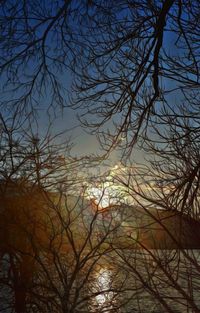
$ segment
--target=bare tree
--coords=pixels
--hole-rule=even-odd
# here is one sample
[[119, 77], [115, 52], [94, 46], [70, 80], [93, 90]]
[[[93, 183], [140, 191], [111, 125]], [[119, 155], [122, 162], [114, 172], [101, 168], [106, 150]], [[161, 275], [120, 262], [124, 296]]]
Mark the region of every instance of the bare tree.
[[[120, 224], [115, 222], [112, 213], [108, 212], [105, 219], [97, 204], [95, 209], [85, 197], [83, 193], [79, 195], [77, 189], [75, 195], [62, 191], [53, 193], [44, 189], [27, 190], [25, 195], [18, 186], [11, 187], [7, 190], [1, 205], [1, 217], [5, 219], [1, 226], [1, 240], [3, 233], [7, 235], [1, 248], [1, 263], [3, 267], [0, 281], [2, 293], [2, 301], [1, 308], [2, 312], [10, 309], [17, 313], [28, 312], [46, 312], [50, 310], [54, 312], [85, 312], [89, 309], [96, 312], [108, 309], [111, 312], [120, 308], [117, 299], [125, 289], [121, 282], [117, 280], [117, 268], [113, 268], [114, 278], [109, 279], [109, 266], [113, 266], [112, 248], [111, 243]], [[15, 196], [7, 195], [9, 191], [13, 192]]]
[[[73, 158], [70, 154], [70, 144], [59, 143], [58, 137], [51, 137], [49, 132], [42, 138], [34, 135], [32, 131], [26, 132], [17, 127], [19, 122], [18, 118], [6, 121], [2, 118], [1, 144], [2, 148], [1, 152], [0, 215], [0, 284], [1, 288], [0, 297], [1, 301], [0, 308], [2, 312], [14, 312], [18, 313], [35, 312], [85, 312], [90, 307], [92, 311], [96, 305], [100, 311], [104, 307], [113, 307], [112, 299], [119, 297], [117, 291], [122, 289], [122, 285], [117, 285], [111, 280], [106, 288], [98, 284], [98, 277], [101, 277], [103, 268], [110, 266], [106, 256], [111, 254], [112, 249], [110, 244], [121, 222], [114, 222], [112, 211], [107, 213], [105, 218], [98, 202], [94, 206], [87, 198], [85, 180], [89, 183], [90, 178], [84, 176], [84, 169], [90, 168], [92, 160]], [[102, 303], [97, 297], [105, 298], [109, 295], [109, 302]]]
[[[2, 1], [1, 8], [1, 91], [1, 147], [0, 158], [1, 192], [3, 208], [1, 213], [6, 223], [1, 222], [1, 260], [3, 269], [1, 279], [4, 292], [10, 288], [11, 292], [4, 310], [14, 307], [16, 312], [54, 312], [115, 311], [119, 309], [126, 312], [130, 309], [142, 312], [141, 298], [146, 296], [155, 297], [160, 311], [175, 312], [174, 303], [180, 305], [180, 310], [200, 312], [197, 295], [199, 288], [199, 253], [183, 249], [199, 247], [199, 100], [199, 1], [180, 0], [150, 1], [55, 1]], [[131, 166], [115, 179], [125, 187], [132, 202], [130, 206], [115, 205], [123, 211], [118, 224], [118, 215], [112, 215], [112, 210], [103, 212], [84, 199], [84, 178], [80, 167], [90, 166], [91, 158], [78, 160], [69, 155], [70, 142], [61, 146], [56, 136], [52, 142], [49, 129], [43, 139], [29, 122], [30, 131], [22, 123], [33, 116], [45, 98], [44, 106], [54, 107], [66, 105], [65, 75], [69, 69], [74, 73], [74, 82], [71, 96], [72, 106], [80, 110], [80, 119], [83, 125], [97, 134], [104, 150], [108, 153], [118, 146], [122, 148], [122, 157], [129, 157], [136, 142], [150, 156], [148, 165]], [[102, 261], [110, 267], [115, 255], [116, 260], [109, 284], [101, 290], [101, 278], [99, 284], [93, 283], [99, 265], [102, 271], [102, 280], [109, 277], [110, 270], [103, 269]], [[8, 224], [14, 241], [2, 234], [8, 233]], [[12, 190], [17, 190], [10, 200], [8, 196]], [[77, 226], [82, 236], [77, 231]]]
[[135, 247], [135, 253], [124, 252], [119, 245], [115, 247], [116, 253], [121, 259], [121, 263], [137, 282], [145, 290], [139, 297], [140, 303], [147, 293], [150, 301], [151, 297], [155, 297], [162, 310], [168, 312], [174, 312], [175, 306], [186, 312], [199, 312], [198, 290], [199, 286], [199, 254], [198, 250], [200, 242], [199, 231], [200, 227], [199, 218], [199, 155], [198, 120], [192, 123], [185, 111], [181, 117], [163, 116], [163, 128], [155, 129], [160, 139], [146, 142], [146, 152], [151, 153], [148, 165], [140, 165], [134, 164], [129, 167], [122, 167], [114, 178], [127, 188], [130, 199], [131, 206], [127, 208], [127, 213], [124, 235], [131, 250]]
[[[2, 92], [4, 96], [1, 102], [1, 107], [12, 109], [16, 107], [19, 112], [35, 113], [35, 109], [43, 102], [46, 107], [65, 106], [65, 96], [62, 91], [67, 88], [66, 77], [65, 72], [74, 58], [74, 55], [80, 52], [79, 48], [76, 44], [76, 23], [84, 12], [84, 7], [79, 2], [69, 1], [59, 1], [55, 2], [43, 1], [2, 1], [1, 6], [1, 65]], [[81, 15], [76, 15], [78, 11]]]
[[[190, 106], [194, 98], [198, 99], [199, 73], [198, 67], [199, 59], [199, 25], [198, 21], [199, 9], [199, 2], [186, 0], [178, 1], [147, 1], [142, 1], [73, 1], [58, 2], [40, 1], [3, 1], [1, 5], [2, 40], [1, 44], [2, 102], [1, 106], [10, 108], [17, 107], [19, 112], [25, 111], [33, 113], [43, 99], [46, 104], [54, 107], [58, 105], [65, 106], [67, 97], [64, 90], [67, 85], [65, 76], [69, 67], [75, 75], [74, 87], [76, 92], [72, 94], [74, 105], [81, 108], [81, 119], [84, 125], [97, 132], [102, 141], [103, 147], [108, 151], [118, 145], [122, 144], [124, 155], [129, 155], [135, 142], [141, 137], [146, 138], [149, 124], [154, 123], [162, 117], [161, 107], [165, 109], [176, 106], [176, 95], [185, 102], [185, 106]], [[191, 117], [195, 113], [191, 108]], [[180, 114], [179, 109], [175, 114]]]
[[169, 114], [182, 115], [177, 104], [181, 102], [185, 108], [190, 107], [190, 116], [199, 116], [198, 103], [199, 94], [198, 89], [199, 85], [198, 54], [199, 47], [198, 42], [198, 22], [199, 2], [181, 1], [111, 1], [94, 2], [96, 16], [89, 26], [88, 39], [90, 49], [83, 58], [83, 66], [79, 66], [80, 70], [75, 85], [75, 90], [80, 91], [75, 96], [74, 104], [86, 109], [80, 118], [87, 129], [89, 127], [97, 133], [104, 148], [109, 151], [118, 145], [122, 147], [122, 155], [129, 156], [137, 139], [144, 139], [151, 134], [151, 124], [158, 127], [162, 121], [163, 109], [167, 113], [168, 109], [175, 108]]

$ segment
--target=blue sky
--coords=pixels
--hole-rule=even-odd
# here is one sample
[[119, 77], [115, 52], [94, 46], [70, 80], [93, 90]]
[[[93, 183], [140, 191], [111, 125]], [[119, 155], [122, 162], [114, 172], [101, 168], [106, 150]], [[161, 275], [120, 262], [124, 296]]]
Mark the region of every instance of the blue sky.
[[[80, 109], [72, 110], [68, 105], [67, 92], [64, 97], [66, 107], [61, 111], [60, 108], [56, 108], [56, 110], [52, 115], [53, 117], [55, 112], [57, 117], [54, 122], [52, 132], [61, 131], [65, 129], [70, 131], [68, 133], [74, 143], [74, 147], [73, 150], [75, 154], [80, 155], [102, 153], [98, 142], [95, 136], [87, 133], [81, 126], [77, 118], [77, 114], [81, 113]], [[50, 102], [51, 87], [47, 87], [46, 91], [40, 99], [39, 98], [37, 109], [38, 107], [38, 120], [39, 128], [41, 131], [48, 126], [48, 118], [46, 110]], [[62, 72], [58, 72], [58, 75], [61, 82], [66, 89], [70, 90], [71, 79], [71, 75], [69, 70], [66, 69]], [[166, 49], [170, 51], [173, 55], [176, 51], [175, 47], [172, 43], [174, 39], [169, 32], [165, 34], [164, 41], [164, 45]], [[63, 5], [64, 2], [60, 1], [56, 2], [48, 1], [42, 1], [42, 3], [46, 5], [45, 12], [51, 16], [54, 14], [55, 7], [59, 2], [59, 5]], [[111, 156], [112, 162], [116, 162], [120, 155], [116, 150]], [[179, 100], [179, 95], [170, 95], [169, 100], [173, 103]], [[30, 68], [26, 67], [26, 72], [30, 71], [30, 74], [33, 69], [35, 61], [31, 60], [29, 64]], [[32, 6], [31, 10], [31, 14], [37, 17], [37, 6]], [[134, 152], [134, 157], [141, 159], [141, 157], [144, 157], [143, 152]], [[165, 80], [162, 84], [174, 87], [174, 83]], [[11, 0], [6, 3], [10, 3], [10, 7], [17, 2], [20, 6], [20, 1]], [[49, 36], [47, 43], [53, 47], [54, 45], [51, 41], [53, 37]], [[4, 95], [4, 99], [2, 95], [1, 101], [3, 102], [6, 97], [13, 97], [8, 93]], [[39, 27], [37, 31], [36, 36], [40, 36], [40, 32], [44, 29]], [[125, 9], [122, 14], [118, 12], [118, 17], [121, 17], [123, 14], [126, 15]], [[35, 2], [39, 7], [40, 2], [36, 0]], [[75, 21], [70, 22], [74, 25]], [[2, 81], [5, 79], [2, 75]], [[34, 22], [30, 22], [30, 24], [34, 24]], [[32, 5], [31, 1], [28, 3]], [[112, 122], [111, 120], [110, 124], [111, 126]]]

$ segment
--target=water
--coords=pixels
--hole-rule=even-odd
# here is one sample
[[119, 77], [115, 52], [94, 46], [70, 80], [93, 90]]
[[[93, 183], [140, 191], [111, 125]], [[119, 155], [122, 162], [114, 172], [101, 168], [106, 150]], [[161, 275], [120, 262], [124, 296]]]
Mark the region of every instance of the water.
[[116, 256], [111, 256], [104, 260], [104, 264], [99, 265], [94, 273], [93, 278], [90, 284], [91, 288], [90, 292], [92, 296], [89, 305], [89, 311], [94, 312], [109, 313], [114, 312], [127, 313], [131, 312], [152, 313], [163, 313], [167, 312], [186, 313], [200, 312], [200, 251], [196, 251], [154, 250], [148, 252], [142, 251], [131, 251], [121, 252]]
[[116, 292], [113, 291], [112, 285], [112, 281], [113, 271], [105, 266], [104, 267], [100, 267], [97, 271], [94, 276], [94, 280], [92, 284], [92, 294], [96, 294], [92, 299], [90, 304], [90, 308], [91, 312], [95, 312], [100, 311], [105, 313], [110, 312], [115, 308], [116, 304], [115, 298]]
[[[151, 250], [147, 251], [141, 250], [134, 250], [120, 249], [101, 257], [99, 262], [92, 271], [88, 278], [88, 282], [81, 292], [77, 302], [82, 299], [88, 298], [75, 307], [74, 313], [158, 313], [172, 312], [175, 313], [195, 313], [200, 312], [200, 251], [196, 250], [179, 251], [173, 250]], [[0, 292], [0, 312], [11, 313], [10, 305], [13, 301], [13, 295], [9, 291], [12, 277], [5, 276], [9, 273], [8, 261], [5, 256], [0, 268], [0, 281], [1, 285]], [[33, 309], [29, 313], [36, 313], [40, 312], [44, 313], [49, 311], [42, 308], [41, 310]], [[60, 313], [67, 312], [61, 307], [51, 312]], [[73, 291], [80, 286], [77, 280]], [[51, 274], [50, 280], [56, 282]], [[81, 279], [85, 278], [83, 271]], [[57, 282], [59, 287], [60, 281]], [[34, 289], [35, 293], [38, 290]], [[45, 284], [49, 283], [44, 281]]]

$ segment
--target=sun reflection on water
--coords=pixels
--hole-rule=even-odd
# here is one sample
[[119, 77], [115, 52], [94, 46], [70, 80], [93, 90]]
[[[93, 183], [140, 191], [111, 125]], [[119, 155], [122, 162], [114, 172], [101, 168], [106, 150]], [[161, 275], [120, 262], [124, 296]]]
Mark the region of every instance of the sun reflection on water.
[[112, 288], [112, 271], [109, 269], [105, 267], [106, 268], [100, 268], [96, 273], [94, 279], [93, 285], [92, 292], [96, 294], [96, 295], [93, 300], [91, 306], [92, 312], [99, 312], [97, 311], [104, 313], [113, 312], [114, 307], [114, 303], [115, 293], [111, 290]]

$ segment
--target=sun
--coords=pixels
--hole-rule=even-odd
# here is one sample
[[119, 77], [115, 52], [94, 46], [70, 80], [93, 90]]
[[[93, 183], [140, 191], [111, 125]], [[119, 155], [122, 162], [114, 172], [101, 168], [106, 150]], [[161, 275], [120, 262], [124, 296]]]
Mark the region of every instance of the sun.
[[105, 180], [100, 182], [100, 181], [94, 183], [93, 185], [89, 184], [88, 183], [86, 193], [88, 199], [93, 201], [99, 210], [105, 209], [110, 207], [111, 206], [120, 204], [125, 202], [126, 200], [125, 190], [124, 187], [117, 183], [114, 178], [118, 174], [120, 170], [125, 169], [120, 165], [122, 164], [117, 164], [113, 167], [112, 167], [107, 175], [105, 175]]
[[110, 206], [112, 202], [111, 200], [110, 193], [108, 189], [109, 188], [101, 188], [100, 186], [98, 187], [92, 187], [88, 189], [88, 198], [94, 200], [95, 204], [100, 208], [104, 209]]
[[118, 205], [124, 202], [125, 198], [122, 194], [122, 190], [119, 186], [115, 185], [110, 182], [105, 182], [94, 186], [92, 186], [88, 187], [87, 192], [87, 197], [89, 200], [93, 200], [98, 209], [100, 210], [108, 208], [114, 205]]

